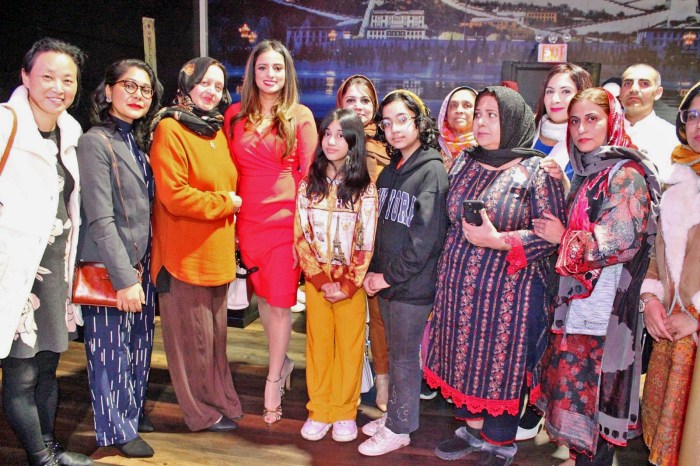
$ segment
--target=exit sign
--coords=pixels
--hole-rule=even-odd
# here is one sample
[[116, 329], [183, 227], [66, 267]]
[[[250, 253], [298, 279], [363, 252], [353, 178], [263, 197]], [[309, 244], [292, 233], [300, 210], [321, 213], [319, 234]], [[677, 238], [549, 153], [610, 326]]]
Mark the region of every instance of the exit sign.
[[540, 43], [538, 49], [538, 62], [551, 63], [559, 63], [567, 61], [567, 44], [546, 44]]

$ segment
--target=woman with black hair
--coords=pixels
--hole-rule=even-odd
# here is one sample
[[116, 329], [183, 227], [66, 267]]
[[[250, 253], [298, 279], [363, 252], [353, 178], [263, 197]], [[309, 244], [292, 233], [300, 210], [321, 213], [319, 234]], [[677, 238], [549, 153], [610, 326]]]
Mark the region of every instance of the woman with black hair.
[[[152, 429], [144, 410], [154, 331], [154, 291], [148, 273], [150, 257], [151, 205], [154, 195], [153, 175], [145, 152], [150, 119], [158, 112], [162, 88], [150, 66], [141, 60], [125, 59], [114, 63], [107, 68], [103, 79], [92, 95], [92, 119], [94, 126], [80, 138], [77, 152], [82, 184], [82, 210], [84, 221], [81, 230], [78, 257], [80, 261], [105, 263], [113, 288], [117, 291], [117, 307], [81, 306], [85, 323], [85, 344], [97, 442], [99, 446], [113, 445], [128, 457], [151, 457], [154, 451], [137, 434]], [[135, 267], [147, 271], [140, 277]]]
[[378, 124], [388, 144], [387, 152], [391, 157], [391, 164], [383, 169], [377, 180], [379, 203], [379, 217], [375, 250], [364, 284], [365, 291], [371, 295], [378, 294], [379, 306], [385, 326], [389, 351], [389, 399], [387, 412], [382, 417], [363, 426], [363, 432], [372, 437], [359, 445], [359, 452], [368, 456], [378, 456], [408, 445], [410, 441], [410, 433], [418, 429], [421, 380], [419, 345], [434, 298], [436, 278], [436, 267], [447, 226], [445, 199], [448, 188], [448, 179], [438, 148], [438, 130], [429, 110], [416, 94], [406, 90], [398, 90], [390, 93], [383, 99], [378, 110], [381, 119]]
[[[82, 131], [77, 121], [65, 111], [74, 103], [79, 88], [80, 72], [86, 56], [77, 47], [56, 39], [45, 38], [36, 42], [25, 56], [21, 72], [22, 83], [0, 109], [0, 154], [9, 146], [7, 158], [0, 163], [0, 201], [0, 345], [4, 415], [28, 456], [30, 465], [89, 465], [93, 462], [84, 455], [65, 451], [55, 440], [54, 427], [59, 394], [56, 373], [60, 354], [68, 349], [68, 341], [76, 336], [76, 324], [82, 324], [79, 308], [70, 302], [70, 290], [80, 222], [80, 180], [75, 148]], [[13, 123], [17, 125], [14, 143], [10, 139]]]
[[364, 130], [360, 118], [351, 110], [336, 109], [324, 118], [319, 131], [320, 144], [307, 176], [301, 183], [298, 193], [295, 220], [295, 245], [307, 284], [307, 378], [309, 418], [301, 430], [302, 437], [313, 441], [322, 439], [331, 427], [333, 439], [340, 442], [353, 441], [357, 435], [356, 416], [360, 387], [366, 312], [366, 297], [362, 284], [372, 253], [376, 226], [377, 198], [375, 185], [371, 182], [366, 162]]
[[[436, 298], [430, 330], [428, 356], [424, 371], [428, 385], [440, 389], [444, 397], [451, 397], [457, 407], [456, 418], [467, 421], [454, 435], [437, 446], [435, 454], [442, 459], [453, 460], [474, 453], [482, 456], [483, 464], [511, 464], [517, 450], [514, 441], [526, 388], [537, 391], [537, 379], [532, 374], [545, 349], [548, 302], [546, 292], [546, 279], [552, 268], [549, 258], [558, 248], [535, 235], [531, 220], [548, 214], [564, 219], [564, 191], [560, 182], [538, 168], [543, 153], [530, 148], [536, 129], [531, 110], [519, 93], [505, 87], [493, 86], [481, 91], [476, 100], [473, 129], [478, 145], [456, 159], [451, 172], [447, 206], [450, 224], [438, 266]], [[474, 204], [476, 217], [465, 215]]]

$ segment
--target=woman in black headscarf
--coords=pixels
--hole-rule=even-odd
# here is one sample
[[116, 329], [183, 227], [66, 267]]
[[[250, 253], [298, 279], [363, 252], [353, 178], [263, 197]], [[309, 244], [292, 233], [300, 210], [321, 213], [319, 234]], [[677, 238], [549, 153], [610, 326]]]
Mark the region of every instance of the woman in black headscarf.
[[[457, 407], [456, 417], [466, 420], [466, 425], [455, 430], [455, 436], [439, 444], [434, 453], [442, 459], [457, 459], [476, 452], [495, 464], [510, 464], [517, 450], [514, 442], [523, 395], [527, 388], [536, 389], [536, 381], [531, 374], [544, 350], [547, 317], [546, 278], [552, 266], [548, 259], [557, 248], [532, 232], [532, 219], [548, 214], [564, 219], [564, 193], [561, 183], [538, 168], [543, 153], [531, 148], [535, 127], [532, 112], [519, 94], [505, 87], [493, 86], [481, 91], [476, 100], [473, 129], [478, 146], [464, 153], [454, 162], [447, 201], [450, 224], [438, 267], [437, 290], [430, 332], [430, 344], [425, 372], [428, 385], [441, 388], [444, 397], [451, 397]], [[483, 201], [484, 207], [470, 223], [463, 219], [463, 203], [468, 200]]]
[[173, 386], [187, 425], [191, 430], [225, 431], [238, 428], [234, 420], [242, 415], [240, 401], [234, 388], [226, 354], [227, 308], [227, 285], [235, 279], [235, 261], [234, 214], [241, 205], [241, 199], [235, 193], [237, 174], [222, 130], [223, 118], [221, 111], [231, 100], [226, 88], [226, 72], [222, 63], [207, 57], [200, 57], [187, 62], [180, 71], [177, 97], [174, 105], [159, 112], [150, 153], [156, 188], [155, 204], [153, 210], [153, 242], [151, 272], [158, 293], [164, 345]]

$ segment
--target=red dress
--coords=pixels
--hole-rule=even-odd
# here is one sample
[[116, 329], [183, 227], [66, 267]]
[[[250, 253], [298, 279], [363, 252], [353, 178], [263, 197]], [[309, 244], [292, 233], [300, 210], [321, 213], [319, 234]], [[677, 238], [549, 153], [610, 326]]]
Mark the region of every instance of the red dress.
[[298, 186], [303, 176], [307, 174], [318, 140], [317, 130], [311, 111], [300, 103], [295, 110], [296, 134], [296, 145], [292, 155], [283, 158], [284, 142], [278, 138], [276, 129], [270, 129], [261, 134], [254, 130], [245, 128], [247, 117], [235, 123], [231, 138], [231, 119], [240, 112], [241, 103], [236, 103], [226, 111], [224, 129], [230, 150], [239, 174], [237, 193], [243, 200], [242, 206], [237, 215], [237, 230], [243, 262], [248, 268], [259, 267], [258, 271], [250, 275], [255, 293], [259, 296], [265, 298], [270, 305], [278, 307], [290, 307], [296, 303], [296, 292], [300, 275], [300, 267], [293, 268], [293, 252], [295, 199]]

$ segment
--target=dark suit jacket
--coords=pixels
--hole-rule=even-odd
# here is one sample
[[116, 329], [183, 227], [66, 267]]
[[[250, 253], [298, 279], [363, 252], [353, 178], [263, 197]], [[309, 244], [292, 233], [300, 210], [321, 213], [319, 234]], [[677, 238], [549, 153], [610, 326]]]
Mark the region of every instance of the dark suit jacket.
[[[147, 250], [150, 231], [151, 205], [147, 188], [142, 172], [118, 130], [112, 130], [102, 127], [93, 127], [78, 140], [77, 154], [81, 183], [81, 213], [83, 220], [81, 228], [77, 255], [78, 260], [104, 262], [115, 290], [123, 289], [138, 282], [133, 266], [142, 260]], [[100, 133], [105, 133], [117, 158], [122, 194], [126, 208], [121, 201], [113, 168], [112, 157], [107, 143]]]

